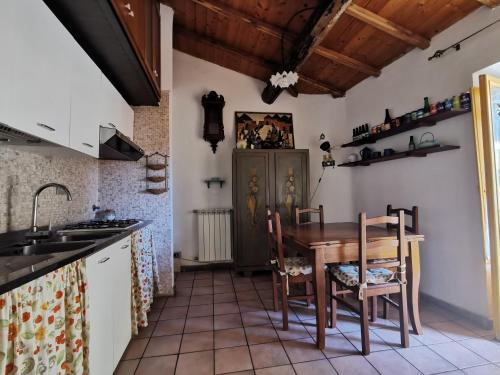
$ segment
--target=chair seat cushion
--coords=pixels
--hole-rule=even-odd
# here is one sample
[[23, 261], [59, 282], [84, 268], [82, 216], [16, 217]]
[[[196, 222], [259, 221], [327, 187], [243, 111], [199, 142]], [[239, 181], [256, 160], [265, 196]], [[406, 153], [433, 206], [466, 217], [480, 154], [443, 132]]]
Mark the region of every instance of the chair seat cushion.
[[[357, 265], [340, 265], [334, 266], [331, 269], [332, 274], [341, 282], [348, 286], [355, 286], [359, 285], [359, 269]], [[394, 279], [394, 272], [384, 268], [379, 268], [375, 269], [371, 269], [366, 271], [366, 280], [368, 284], [383, 284], [388, 282]]]
[[396, 262], [399, 260], [396, 258], [390, 258], [386, 259], [376, 259], [368, 260], [368, 263], [371, 264], [389, 263], [390, 262]]
[[308, 258], [304, 257], [286, 257], [285, 260], [285, 270], [289, 275], [293, 276], [297, 276], [302, 274], [307, 275], [312, 273], [312, 266], [310, 263]]

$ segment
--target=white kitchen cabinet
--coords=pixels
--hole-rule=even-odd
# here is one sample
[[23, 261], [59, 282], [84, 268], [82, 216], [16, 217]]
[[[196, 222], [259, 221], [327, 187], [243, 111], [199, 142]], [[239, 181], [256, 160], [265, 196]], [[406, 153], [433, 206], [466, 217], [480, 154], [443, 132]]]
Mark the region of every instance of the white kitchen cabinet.
[[114, 246], [110, 246], [86, 258], [86, 265], [89, 305], [88, 313], [89, 327], [89, 374], [113, 374], [113, 337], [110, 333], [110, 329], [113, 320], [112, 301], [112, 291], [113, 287], [110, 277], [112, 270], [111, 259], [113, 255]]
[[[2, 52], [2, 56], [0, 60], [0, 122], [9, 126], [10, 118], [10, 111], [11, 107], [10, 102], [12, 90], [12, 68], [14, 59], [6, 53], [6, 55]], [[14, 1], [8, 1], [4, 3], [3, 2], [0, 13], [0, 43], [1, 51], [12, 51], [12, 35], [14, 31], [12, 27], [14, 12]]]
[[89, 304], [88, 316], [90, 328], [89, 347], [89, 360], [90, 374], [112, 374], [125, 350], [131, 338], [131, 239], [130, 236], [86, 258]]
[[102, 74], [101, 87], [102, 94], [101, 109], [101, 123], [103, 126], [114, 127], [118, 129], [123, 134], [132, 139], [133, 137], [133, 111], [120, 94], [107, 78]]
[[69, 146], [70, 96], [70, 60], [67, 53], [71, 50], [71, 36], [42, 0], [7, 0], [2, 4], [2, 8], [9, 2], [8, 6], [14, 6], [12, 17], [8, 22], [8, 27], [12, 28], [10, 51], [4, 50], [2, 45], [2, 54], [7, 59], [13, 60], [11, 71], [12, 75], [11, 106], [8, 116], [8, 125], [60, 145]]
[[129, 236], [114, 245], [115, 249], [112, 260], [113, 273], [112, 273], [114, 289], [113, 296], [113, 362], [115, 369], [131, 338], [131, 243], [131, 237]]
[[100, 101], [101, 71], [84, 51], [80, 47], [75, 40], [74, 43], [71, 65], [71, 98], [70, 121], [70, 148], [77, 150], [97, 158], [99, 153], [99, 131], [100, 113], [96, 109], [100, 108]]

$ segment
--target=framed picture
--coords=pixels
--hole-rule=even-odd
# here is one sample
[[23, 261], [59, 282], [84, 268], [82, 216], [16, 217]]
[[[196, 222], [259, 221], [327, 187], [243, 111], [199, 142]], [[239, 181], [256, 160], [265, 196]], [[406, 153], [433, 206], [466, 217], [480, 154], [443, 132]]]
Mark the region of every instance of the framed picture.
[[293, 122], [291, 113], [243, 112], [235, 112], [236, 136], [236, 147], [239, 149], [294, 149]]

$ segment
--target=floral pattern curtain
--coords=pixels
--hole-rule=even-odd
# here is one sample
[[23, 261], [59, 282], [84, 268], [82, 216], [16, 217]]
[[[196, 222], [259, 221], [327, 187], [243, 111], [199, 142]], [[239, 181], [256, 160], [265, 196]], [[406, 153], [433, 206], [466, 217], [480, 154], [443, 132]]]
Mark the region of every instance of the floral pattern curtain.
[[148, 327], [147, 313], [150, 309], [156, 289], [158, 285], [158, 270], [154, 245], [152, 229], [148, 225], [140, 230], [136, 231], [132, 234], [132, 334], [137, 335], [139, 327]]
[[85, 319], [87, 304], [85, 289], [86, 285], [86, 279], [84, 261], [79, 260], [41, 277], [0, 296], [0, 369], [3, 374], [88, 374], [88, 324]]

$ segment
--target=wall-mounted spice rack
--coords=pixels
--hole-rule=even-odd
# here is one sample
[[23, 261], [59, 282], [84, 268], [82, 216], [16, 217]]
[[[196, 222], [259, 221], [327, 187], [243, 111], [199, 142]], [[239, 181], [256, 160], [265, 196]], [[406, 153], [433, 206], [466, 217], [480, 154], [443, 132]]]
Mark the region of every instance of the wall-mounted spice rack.
[[391, 128], [391, 129], [374, 134], [372, 134], [365, 138], [344, 144], [340, 147], [355, 147], [367, 144], [372, 144], [379, 140], [422, 127], [427, 127], [436, 125], [438, 122], [471, 112], [469, 109], [455, 109], [447, 111], [441, 112], [412, 121], [407, 124], [402, 124], [398, 127]]
[[[167, 179], [168, 155], [165, 155], [158, 152], [154, 153], [146, 156], [146, 192], [157, 195], [167, 192]], [[151, 175], [151, 171], [155, 171], [157, 174], [159, 171], [163, 171], [163, 175], [155, 174]], [[155, 186], [160, 183], [163, 183], [163, 186], [159, 187]]]

